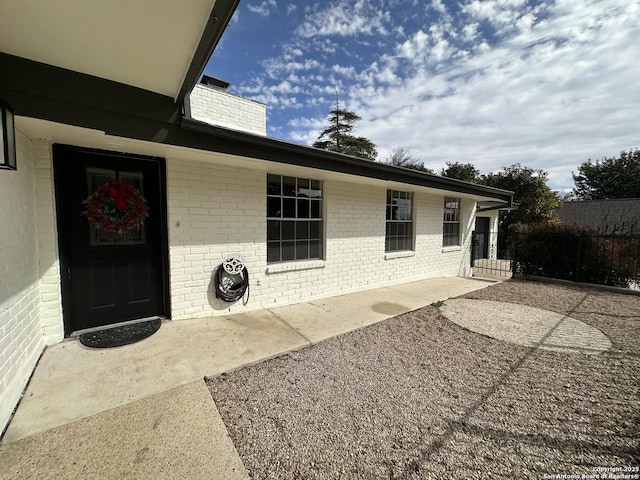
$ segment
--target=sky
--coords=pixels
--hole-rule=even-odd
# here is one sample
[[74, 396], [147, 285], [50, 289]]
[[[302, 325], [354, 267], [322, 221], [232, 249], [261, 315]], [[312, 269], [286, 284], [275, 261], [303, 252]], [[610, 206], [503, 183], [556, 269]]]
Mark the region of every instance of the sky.
[[403, 147], [437, 173], [449, 162], [472, 163], [483, 174], [517, 163], [547, 172], [551, 189], [568, 190], [574, 187], [572, 175], [584, 161], [618, 156], [621, 151], [640, 147], [640, 0], [385, 0], [327, 0], [319, 1], [242, 0], [204, 72], [232, 83], [228, 91], [267, 104], [267, 136], [310, 146], [327, 125], [328, 112], [338, 104], [360, 116], [355, 134], [371, 139], [377, 145], [379, 161], [384, 161], [395, 147]]

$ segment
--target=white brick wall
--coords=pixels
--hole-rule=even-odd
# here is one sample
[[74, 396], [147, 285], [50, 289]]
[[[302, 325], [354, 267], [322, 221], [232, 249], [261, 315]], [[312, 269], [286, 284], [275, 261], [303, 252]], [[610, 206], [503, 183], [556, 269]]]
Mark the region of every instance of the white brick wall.
[[[223, 311], [239, 311], [239, 306], [232, 307], [217, 300], [212, 287], [212, 274], [227, 253], [241, 252], [249, 265], [266, 265], [266, 250], [264, 246], [266, 231], [266, 221], [258, 221], [265, 218], [265, 175], [255, 171], [168, 159], [167, 164], [167, 183], [171, 300], [172, 318], [207, 316]], [[260, 277], [255, 268], [251, 270], [253, 283]]]
[[230, 128], [260, 135], [266, 135], [266, 105], [255, 101], [231, 94], [221, 89], [201, 84], [197, 84], [190, 94], [191, 115], [194, 119], [203, 121], [211, 124]]
[[[325, 260], [268, 265], [266, 257], [266, 172], [229, 166], [227, 162], [207, 163], [168, 157], [167, 172], [171, 312], [174, 319], [201, 317], [259, 309], [425, 278], [469, 274], [469, 248], [475, 202], [466, 199], [462, 203], [463, 245], [459, 248], [442, 249], [443, 196], [416, 191], [414, 197], [415, 223], [415, 252], [385, 255], [384, 247], [386, 187], [332, 180], [324, 180]], [[45, 345], [59, 342], [63, 336], [59, 264], [50, 142], [31, 139], [17, 132], [18, 171], [0, 171], [0, 430], [4, 427]], [[223, 303], [215, 298], [212, 275], [224, 256], [238, 251], [245, 257], [251, 280], [251, 295], [248, 305]], [[289, 174], [273, 166], [270, 173]], [[321, 179], [322, 172], [302, 176]]]
[[40, 287], [40, 310], [42, 329], [45, 345], [54, 344], [62, 340], [64, 331], [62, 313], [59, 262], [57, 236], [57, 227], [54, 197], [52, 155], [50, 143], [42, 141], [33, 141], [33, 153], [35, 168], [38, 251]]
[[18, 154], [18, 171], [0, 171], [0, 378], [0, 432], [4, 428], [28, 380], [43, 347], [42, 331], [40, 321], [40, 300], [37, 232], [36, 180], [33, 149], [30, 140], [18, 130], [16, 136]]
[[[468, 200], [462, 201], [462, 217], [463, 245], [459, 248], [442, 249], [443, 196], [416, 192], [414, 199], [416, 239], [415, 253], [407, 255], [385, 255], [384, 246], [386, 188], [330, 180], [324, 182], [326, 244], [324, 261], [296, 262], [271, 266], [266, 261], [266, 173], [218, 165], [169, 159], [167, 163], [171, 295], [172, 315], [174, 319], [206, 316], [264, 308], [431, 277], [469, 275], [469, 251], [475, 202]], [[244, 256], [250, 273], [251, 295], [247, 307], [240, 303], [228, 304], [215, 299], [212, 280], [213, 273], [225, 255], [237, 251]], [[281, 174], [275, 167], [271, 173]]]

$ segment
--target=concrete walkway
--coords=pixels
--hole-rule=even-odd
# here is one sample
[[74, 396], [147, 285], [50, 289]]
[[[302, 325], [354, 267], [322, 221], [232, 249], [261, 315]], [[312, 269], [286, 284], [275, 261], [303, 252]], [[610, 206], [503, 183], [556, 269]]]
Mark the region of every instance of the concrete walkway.
[[329, 298], [306, 303], [240, 314], [199, 319], [164, 322], [160, 330], [150, 338], [132, 345], [109, 349], [88, 349], [74, 339], [51, 347], [44, 352], [17, 411], [0, 444], [0, 479], [11, 478], [195, 478], [220, 479], [248, 478], [213, 402], [208, 395], [203, 379], [262, 361], [430, 304], [489, 286], [491, 281], [469, 278], [438, 278]]

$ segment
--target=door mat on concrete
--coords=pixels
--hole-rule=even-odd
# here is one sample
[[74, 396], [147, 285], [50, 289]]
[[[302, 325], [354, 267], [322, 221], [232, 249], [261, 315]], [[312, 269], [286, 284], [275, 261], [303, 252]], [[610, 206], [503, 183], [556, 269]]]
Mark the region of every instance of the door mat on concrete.
[[84, 346], [95, 348], [108, 348], [122, 346], [134, 343], [142, 340], [154, 334], [161, 327], [161, 319], [156, 319], [138, 323], [114, 327], [98, 331], [80, 334], [79, 340]]

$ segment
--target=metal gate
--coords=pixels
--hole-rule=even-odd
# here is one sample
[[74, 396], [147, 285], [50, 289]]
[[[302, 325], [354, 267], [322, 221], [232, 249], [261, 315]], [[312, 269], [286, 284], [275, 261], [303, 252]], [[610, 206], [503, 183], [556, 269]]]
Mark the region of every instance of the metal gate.
[[508, 238], [504, 234], [499, 236], [497, 232], [483, 232], [473, 230], [472, 235], [471, 268], [473, 276], [491, 278], [498, 278], [502, 279], [511, 278], [513, 274], [512, 249]]

